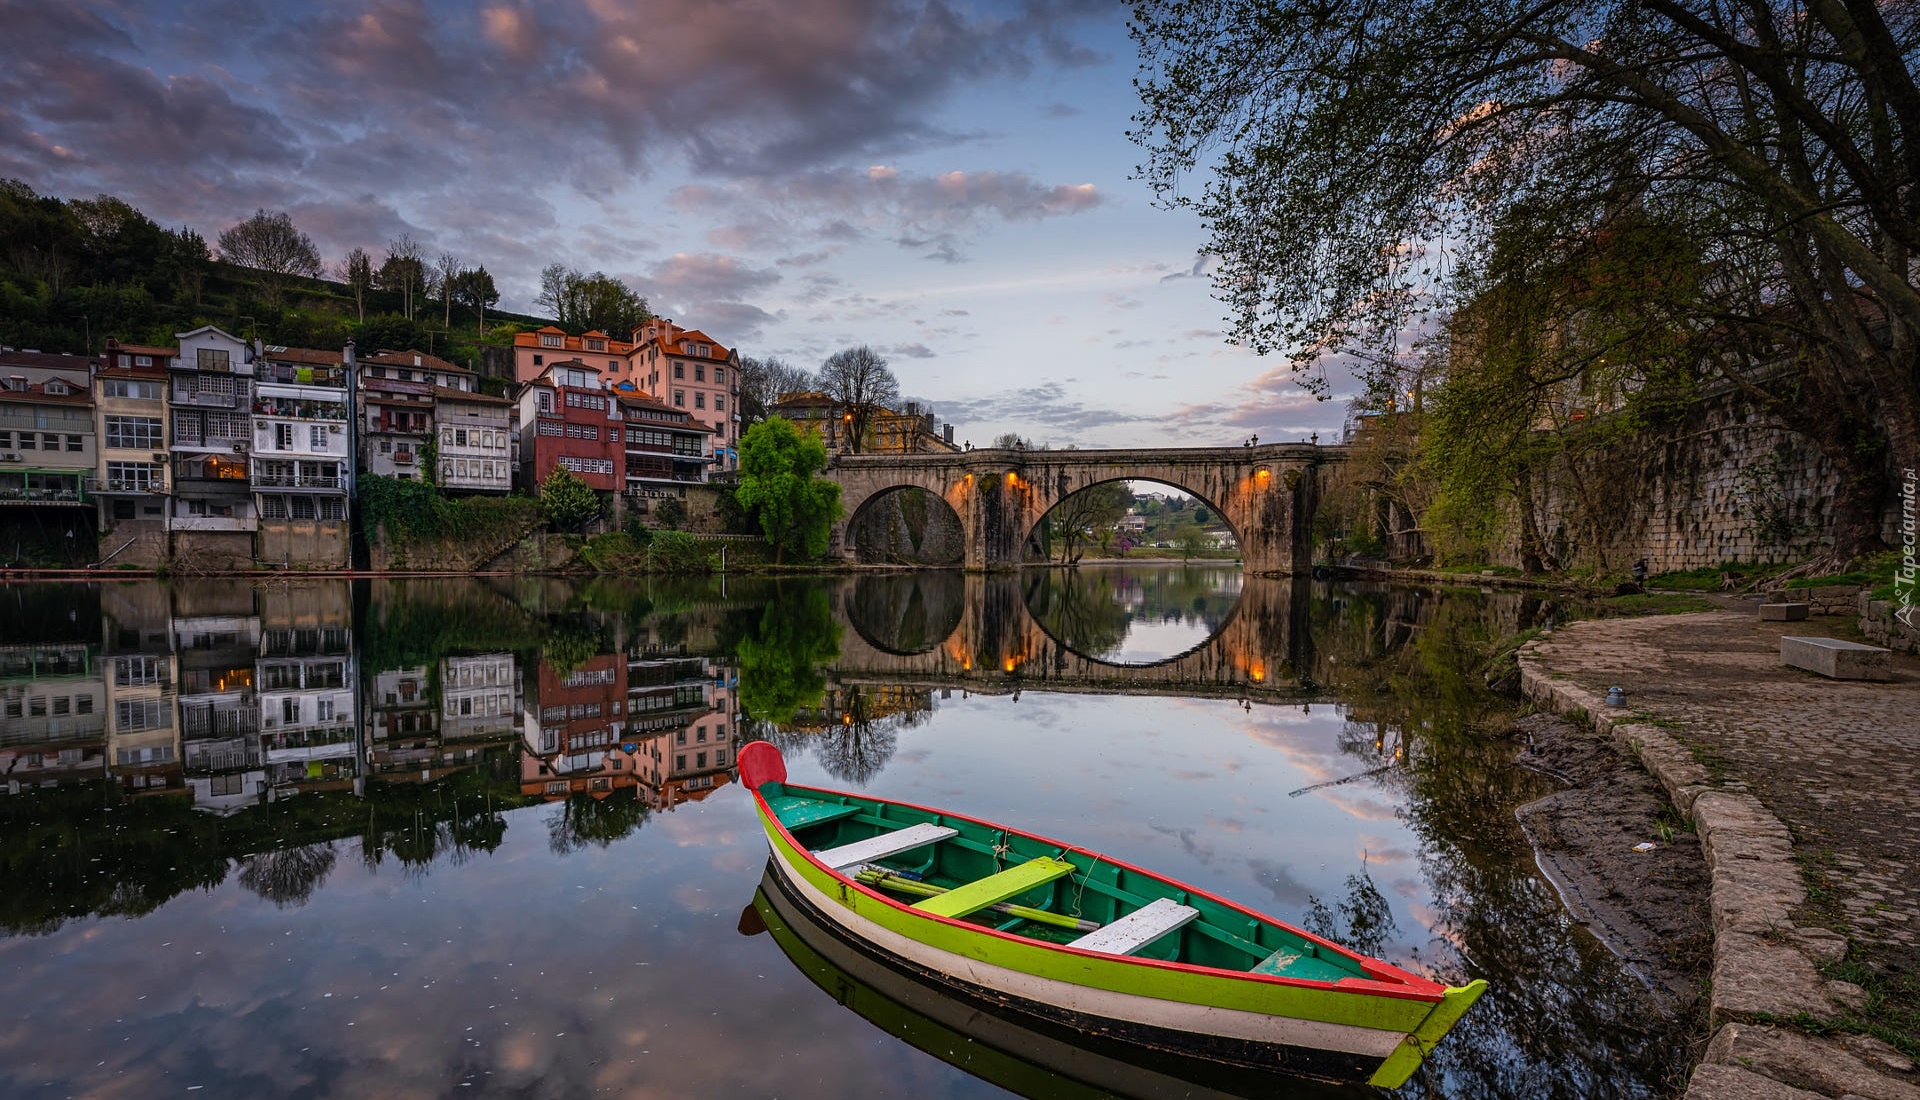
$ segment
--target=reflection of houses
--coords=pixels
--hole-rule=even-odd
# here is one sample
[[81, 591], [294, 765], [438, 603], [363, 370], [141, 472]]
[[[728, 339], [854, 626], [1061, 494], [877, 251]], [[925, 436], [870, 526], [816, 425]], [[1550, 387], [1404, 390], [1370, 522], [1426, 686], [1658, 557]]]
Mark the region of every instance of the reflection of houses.
[[429, 670], [425, 665], [383, 670], [373, 677], [367, 705], [367, 755], [370, 772], [386, 780], [431, 779], [439, 753], [438, 709], [432, 696]]
[[65, 782], [102, 778], [105, 773], [105, 739], [104, 688], [89, 645], [79, 642], [50, 642], [41, 644], [0, 646], [0, 779], [11, 793], [31, 786], [53, 786]]
[[260, 715], [254, 687], [255, 666], [260, 640], [260, 620], [254, 613], [252, 589], [245, 585], [202, 582], [176, 587], [173, 630], [178, 672], [178, 695], [182, 761], [187, 785], [193, 790], [195, 808], [222, 814], [236, 812], [257, 801], [265, 791], [267, 779], [260, 740]]
[[102, 590], [104, 710], [108, 720], [107, 756], [109, 773], [131, 795], [185, 790], [176, 707], [177, 661], [172, 651], [166, 590], [156, 585], [117, 585]]
[[660, 659], [637, 658], [628, 663], [630, 728], [621, 748], [622, 766], [637, 771], [655, 808], [670, 809], [683, 802], [697, 800], [729, 781], [739, 742], [737, 707], [734, 700], [736, 684], [731, 668], [692, 658]]
[[518, 733], [521, 687], [516, 658], [513, 653], [491, 653], [471, 656], [445, 657], [441, 663], [442, 737], [449, 742], [491, 742], [514, 737]]
[[626, 727], [626, 660], [619, 654], [601, 652], [563, 675], [546, 659], [539, 663], [535, 698], [527, 699], [523, 711], [521, 793], [559, 799], [578, 792], [601, 796], [615, 788], [635, 785], [636, 777], [623, 760], [616, 768], [607, 757]]
[[357, 676], [351, 629], [351, 598], [343, 582], [261, 592], [261, 642], [256, 675], [263, 757], [271, 792], [279, 796], [305, 790], [353, 787], [359, 775], [355, 715]]

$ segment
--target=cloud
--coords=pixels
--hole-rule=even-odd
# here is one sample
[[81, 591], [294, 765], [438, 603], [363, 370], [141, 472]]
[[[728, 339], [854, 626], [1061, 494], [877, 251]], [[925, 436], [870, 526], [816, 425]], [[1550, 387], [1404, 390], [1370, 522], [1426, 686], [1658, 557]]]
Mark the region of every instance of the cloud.
[[924, 359], [937, 357], [937, 353], [920, 342], [891, 345], [883, 349], [888, 355], [910, 358]]
[[678, 253], [655, 264], [646, 274], [629, 277], [628, 282], [645, 296], [654, 311], [688, 325], [700, 327], [731, 341], [753, 337], [780, 317], [744, 299], [777, 285], [783, 278], [776, 270], [752, 267], [732, 255], [704, 253]]
[[1068, 396], [1064, 386], [1058, 382], [1049, 382], [1036, 386], [1006, 391], [980, 398], [946, 400], [944, 407], [953, 422], [1036, 425], [1066, 434], [1061, 438], [1049, 437], [1044, 441], [1058, 445], [1078, 442], [1073, 433], [1117, 425], [1154, 422], [1162, 418], [1091, 406]]
[[[339, 4], [270, 6], [223, 0], [159, 0], [143, 5], [0, 2], [0, 172], [57, 195], [113, 191], [167, 224], [191, 223], [210, 233], [259, 207], [300, 210], [326, 253], [376, 246], [398, 227], [498, 270], [511, 299], [514, 269], [532, 257], [613, 269], [633, 260], [591, 237], [577, 245], [553, 222], [556, 206], [618, 214], [640, 180], [690, 169], [720, 184], [745, 181], [777, 191], [783, 181], [889, 157], [964, 138], [934, 120], [966, 87], [1097, 59], [1071, 40], [1082, 27], [1114, 19], [1096, 0], [1022, 0], [985, 12], [928, 0], [792, 0], [774, 5], [751, 0], [494, 0], [476, 8], [417, 0], [342, 0]], [[969, 220], [930, 203], [1006, 219], [1039, 216], [1086, 201], [1010, 174], [965, 172], [953, 178], [903, 176], [883, 236], [928, 237], [933, 253], [959, 255]], [[707, 244], [733, 253], [772, 246], [780, 229], [750, 208], [712, 228]], [[824, 208], [811, 232], [822, 241], [876, 234], [871, 202], [838, 213]], [[475, 214], [532, 222], [517, 242], [495, 225], [476, 233]]]

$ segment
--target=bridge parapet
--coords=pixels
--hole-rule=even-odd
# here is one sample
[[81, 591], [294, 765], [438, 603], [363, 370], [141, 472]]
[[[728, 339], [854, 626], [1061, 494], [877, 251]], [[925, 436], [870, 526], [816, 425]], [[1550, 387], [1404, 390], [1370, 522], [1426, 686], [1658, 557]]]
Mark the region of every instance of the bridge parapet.
[[895, 490], [916, 487], [944, 500], [956, 515], [964, 536], [964, 565], [970, 569], [1017, 568], [1032, 531], [1046, 513], [1073, 493], [1110, 481], [1158, 481], [1189, 493], [1213, 509], [1235, 531], [1246, 571], [1253, 573], [1300, 573], [1310, 569], [1312, 519], [1318, 500], [1320, 466], [1347, 458], [1345, 447], [1291, 443], [1229, 448], [1139, 448], [1104, 450], [1026, 450], [986, 449], [939, 455], [837, 455], [825, 473], [842, 486], [845, 517], [834, 531], [833, 552], [849, 560], [858, 556], [849, 534], [866, 505]]

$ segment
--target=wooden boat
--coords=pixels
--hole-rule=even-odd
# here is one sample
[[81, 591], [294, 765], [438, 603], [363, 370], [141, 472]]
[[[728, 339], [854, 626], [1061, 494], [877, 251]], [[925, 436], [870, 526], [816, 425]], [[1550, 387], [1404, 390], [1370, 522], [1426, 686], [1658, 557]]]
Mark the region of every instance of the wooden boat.
[[1391, 1088], [1403, 1084], [1485, 989], [1484, 980], [1452, 988], [1374, 959], [1192, 887], [1095, 852], [964, 815], [899, 802], [787, 783], [784, 760], [775, 746], [757, 741], [743, 748], [737, 760], [743, 784], [751, 789], [781, 885], [807, 911], [919, 977], [1023, 1015], [1138, 1047], [1264, 1071]]
[[801, 973], [843, 1007], [896, 1038], [963, 1071], [1017, 1095], [1048, 1100], [1257, 1100], [1285, 1095], [1289, 1100], [1349, 1100], [1357, 1090], [1140, 1048], [1008, 1010], [992, 1002], [960, 994], [944, 983], [925, 981], [827, 921], [816, 918], [781, 880], [770, 863], [752, 903], [742, 914], [740, 931], [747, 936], [766, 932]]

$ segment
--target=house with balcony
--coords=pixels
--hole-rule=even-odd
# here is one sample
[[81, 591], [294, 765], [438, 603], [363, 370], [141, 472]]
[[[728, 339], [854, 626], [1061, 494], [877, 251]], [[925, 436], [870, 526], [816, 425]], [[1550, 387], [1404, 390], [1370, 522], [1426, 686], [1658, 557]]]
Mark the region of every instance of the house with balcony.
[[518, 451], [514, 401], [469, 389], [435, 386], [433, 390], [433, 415], [438, 437], [435, 455], [440, 469], [437, 484], [449, 494], [505, 494], [511, 492]]
[[711, 454], [710, 449], [714, 429], [680, 409], [675, 409], [623, 384], [612, 391], [619, 401], [624, 422], [625, 490], [634, 507], [646, 511], [646, 500], [667, 497], [686, 497], [686, 486], [706, 483]]
[[97, 452], [90, 382], [85, 372], [70, 377], [51, 375], [38, 382], [12, 377], [0, 380], [0, 506], [76, 513], [67, 519], [67, 528], [74, 529], [73, 518], [83, 519], [75, 533], [74, 552], [92, 561], [94, 517], [90, 493], [96, 473]]
[[571, 359], [579, 359], [602, 371], [601, 377], [610, 382], [635, 379], [637, 365], [631, 360], [636, 344], [630, 339], [617, 339], [597, 330], [578, 335], [569, 334], [559, 327], [550, 325], [532, 332], [517, 333], [514, 338], [514, 383], [521, 384], [531, 382], [556, 363]]
[[251, 481], [258, 524], [253, 555], [258, 561], [313, 568], [342, 568], [349, 564], [350, 436], [345, 373], [340, 353], [280, 347], [263, 350], [252, 405]]
[[369, 777], [384, 783], [403, 782], [428, 782], [447, 774], [438, 767], [441, 754], [437, 707], [431, 670], [423, 664], [383, 670], [373, 677], [366, 693], [366, 755]]
[[627, 662], [621, 653], [600, 653], [565, 673], [543, 659], [537, 668], [535, 694], [525, 702], [522, 726], [521, 792], [553, 800], [580, 793], [601, 797], [618, 788], [635, 786], [639, 780], [630, 768], [612, 766], [608, 755], [615, 752], [626, 730]]
[[517, 424], [523, 485], [534, 490], [557, 468], [565, 468], [598, 492], [615, 495], [625, 489], [625, 453], [619, 397], [603, 388], [599, 369], [578, 358], [549, 365], [540, 375], [522, 388], [518, 398]]
[[170, 412], [173, 500], [169, 520], [175, 557], [205, 566], [250, 568], [258, 519], [250, 475], [250, 455], [254, 440], [253, 417], [255, 351], [243, 341], [211, 325], [179, 334], [179, 353], [168, 363], [169, 385], [166, 398]]
[[423, 466], [428, 442], [433, 438], [433, 384], [415, 379], [370, 376], [363, 371], [359, 384], [360, 414], [362, 418], [360, 468], [363, 472], [406, 480], [432, 480]]
[[108, 563], [153, 566], [164, 563], [169, 555], [167, 517], [170, 491], [168, 369], [174, 349], [124, 345], [110, 339], [92, 382], [94, 427], [98, 450], [94, 495], [101, 541], [101, 560]]
[[631, 356], [634, 374], [641, 388], [665, 405], [688, 412], [691, 417], [713, 424], [712, 452], [714, 468], [727, 471], [738, 469], [738, 444], [741, 428], [739, 409], [739, 356], [737, 350], [725, 347], [700, 330], [682, 328], [666, 318], [654, 318], [635, 331]]

